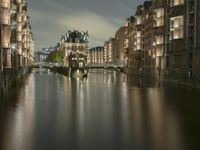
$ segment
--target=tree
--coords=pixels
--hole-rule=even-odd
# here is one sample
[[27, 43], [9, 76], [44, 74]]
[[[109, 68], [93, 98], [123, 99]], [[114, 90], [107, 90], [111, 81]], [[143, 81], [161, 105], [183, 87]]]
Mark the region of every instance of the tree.
[[46, 60], [46, 62], [51, 62], [62, 63], [64, 58], [64, 53], [65, 52], [56, 50], [52, 52], [48, 55], [48, 56]]

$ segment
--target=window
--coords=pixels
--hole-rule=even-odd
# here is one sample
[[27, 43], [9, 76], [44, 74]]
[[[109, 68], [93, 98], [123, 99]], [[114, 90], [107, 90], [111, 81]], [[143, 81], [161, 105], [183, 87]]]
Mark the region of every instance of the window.
[[155, 9], [154, 11], [155, 13], [154, 18], [155, 24], [154, 22], [154, 27], [159, 27], [164, 25], [164, 8], [159, 8], [161, 9]]
[[136, 25], [141, 25], [142, 23], [142, 17], [140, 16], [135, 16], [136, 20]]
[[156, 39], [156, 45], [159, 45], [164, 43], [164, 37], [162, 36], [157, 36], [155, 37]]
[[182, 39], [183, 37], [183, 16], [178, 16], [176, 17], [170, 18], [170, 40], [177, 39]]
[[141, 37], [141, 31], [137, 31], [137, 33], [136, 37], [139, 38]]
[[177, 29], [175, 30], [174, 31], [174, 39], [182, 39], [183, 37], [183, 30], [181, 29]]
[[182, 5], [184, 4], [184, 0], [170, 0], [170, 5], [171, 7], [175, 6]]

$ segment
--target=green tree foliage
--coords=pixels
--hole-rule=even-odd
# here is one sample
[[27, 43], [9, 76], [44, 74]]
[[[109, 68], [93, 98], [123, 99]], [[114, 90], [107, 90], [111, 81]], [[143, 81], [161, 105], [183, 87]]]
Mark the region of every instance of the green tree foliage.
[[51, 62], [62, 63], [62, 62], [64, 58], [64, 52], [62, 51], [58, 51], [54, 50], [56, 51], [51, 52], [48, 56], [46, 60], [46, 62]]

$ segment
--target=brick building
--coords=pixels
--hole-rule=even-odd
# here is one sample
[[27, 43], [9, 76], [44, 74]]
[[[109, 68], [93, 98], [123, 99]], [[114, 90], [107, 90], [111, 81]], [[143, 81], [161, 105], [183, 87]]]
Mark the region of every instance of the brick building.
[[125, 66], [127, 63], [126, 57], [126, 53], [128, 48], [128, 27], [126, 23], [124, 26], [123, 26], [116, 32], [115, 37], [114, 59], [114, 64], [120, 66]]
[[116, 44], [116, 39], [114, 38], [110, 38], [109, 40], [104, 43], [104, 65], [113, 65], [115, 60], [115, 55], [116, 47], [115, 42]]
[[104, 64], [104, 47], [93, 47], [95, 48], [91, 48], [89, 51], [89, 64], [92, 68], [92, 66], [97, 67], [103, 66]]
[[[16, 77], [10, 72], [14, 72], [19, 76], [23, 75], [22, 74], [18, 74], [21, 70], [26, 70], [33, 62], [34, 56], [33, 54], [34, 46], [32, 30], [30, 23], [30, 19], [28, 15], [27, 8], [27, 4], [25, 0], [1, 0], [0, 3], [0, 9], [1, 7], [0, 16], [0, 50], [0, 79], [1, 91], [3, 91], [9, 88], [9, 80], [12, 80]], [[24, 72], [26, 71], [21, 71]]]

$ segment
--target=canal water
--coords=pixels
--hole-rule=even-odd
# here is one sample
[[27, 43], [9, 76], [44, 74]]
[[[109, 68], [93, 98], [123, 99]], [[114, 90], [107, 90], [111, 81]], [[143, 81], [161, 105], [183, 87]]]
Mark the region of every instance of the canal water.
[[155, 83], [137, 79], [128, 75], [111, 71], [99, 70], [92, 70], [87, 79], [79, 80], [71, 79], [65, 76], [53, 73], [47, 71], [35, 70], [14, 90], [10, 94], [0, 101], [0, 150], [200, 150], [200, 92], [194, 90], [177, 88], [170, 86], [160, 87]]

